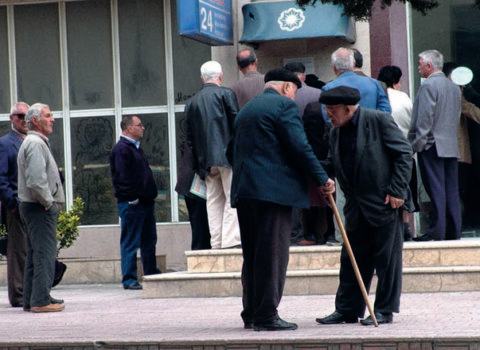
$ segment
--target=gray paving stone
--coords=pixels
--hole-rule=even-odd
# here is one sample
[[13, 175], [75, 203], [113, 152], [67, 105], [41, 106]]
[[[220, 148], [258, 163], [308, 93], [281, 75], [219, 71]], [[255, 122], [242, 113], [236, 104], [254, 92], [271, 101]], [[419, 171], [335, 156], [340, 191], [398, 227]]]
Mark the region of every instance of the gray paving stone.
[[480, 342], [480, 292], [428, 293], [402, 294], [401, 314], [395, 315], [393, 324], [367, 327], [358, 324], [323, 326], [316, 324], [315, 318], [329, 314], [334, 310], [334, 295], [288, 296], [283, 298], [279, 310], [281, 318], [298, 323], [299, 329], [295, 331], [277, 332], [256, 332], [244, 329], [240, 316], [242, 307], [240, 297], [205, 298], [141, 299], [141, 291], [126, 291], [118, 284], [97, 285], [60, 285], [52, 290], [52, 296], [65, 299], [66, 306], [65, 311], [58, 313], [36, 314], [9, 307], [6, 288], [0, 288], [0, 349], [75, 349], [149, 349], [267, 349], [385, 349], [391, 346], [395, 349], [477, 349]]

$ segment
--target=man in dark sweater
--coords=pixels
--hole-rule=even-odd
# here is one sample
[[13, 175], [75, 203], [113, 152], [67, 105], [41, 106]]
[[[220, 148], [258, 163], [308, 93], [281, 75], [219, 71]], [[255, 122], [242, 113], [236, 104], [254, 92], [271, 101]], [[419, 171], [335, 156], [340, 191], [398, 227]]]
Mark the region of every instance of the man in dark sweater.
[[121, 253], [122, 282], [124, 289], [143, 289], [137, 280], [137, 266], [136, 262], [137, 250], [140, 249], [144, 275], [148, 275], [161, 273], [156, 264], [156, 247], [157, 237], [154, 210], [154, 200], [157, 195], [157, 189], [150, 166], [144, 153], [140, 146], [140, 140], [143, 136], [145, 129], [139, 117], [129, 115], [122, 118], [121, 124], [122, 134], [110, 156], [110, 168], [119, 215], [121, 219], [121, 237], [120, 241]]

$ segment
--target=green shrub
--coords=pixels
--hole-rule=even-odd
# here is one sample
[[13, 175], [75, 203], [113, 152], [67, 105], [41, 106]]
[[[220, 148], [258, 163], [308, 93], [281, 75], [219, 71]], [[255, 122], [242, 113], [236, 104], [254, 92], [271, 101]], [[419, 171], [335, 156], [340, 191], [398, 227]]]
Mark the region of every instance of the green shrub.
[[72, 209], [65, 211], [61, 211], [58, 218], [57, 229], [57, 241], [58, 239], [57, 255], [62, 248], [67, 248], [73, 245], [79, 234], [78, 227], [81, 224], [80, 219], [83, 213], [84, 203], [81, 197], [76, 197], [73, 202]]

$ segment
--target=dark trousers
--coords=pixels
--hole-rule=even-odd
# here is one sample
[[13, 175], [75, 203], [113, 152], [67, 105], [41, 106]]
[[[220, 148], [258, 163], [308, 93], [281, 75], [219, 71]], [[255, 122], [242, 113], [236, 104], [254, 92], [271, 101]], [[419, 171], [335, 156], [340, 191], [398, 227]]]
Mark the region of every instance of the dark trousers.
[[251, 199], [240, 199], [237, 204], [237, 212], [239, 221], [243, 256], [242, 276], [243, 296], [243, 310], [241, 315], [245, 323], [259, 324], [274, 321], [278, 316], [277, 308], [282, 298], [289, 256], [289, 251], [292, 217], [292, 208], [268, 202]]
[[157, 238], [155, 217], [154, 210], [154, 203], [150, 204], [145, 204], [141, 202], [135, 205], [131, 205], [127, 202], [121, 202], [117, 204], [119, 215], [121, 219], [121, 236], [120, 240], [121, 254], [122, 284], [125, 287], [137, 282], [137, 252], [139, 248], [143, 267], [144, 275], [148, 275], [160, 273], [160, 271], [157, 267], [156, 262], [156, 246]]
[[20, 216], [18, 208], [14, 213], [7, 211], [6, 215], [8, 235], [7, 258], [7, 273], [8, 293], [9, 301], [12, 306], [17, 305], [23, 302], [23, 291], [24, 275], [26, 256], [26, 231], [25, 226]]
[[[351, 231], [347, 231], [347, 235], [365, 286], [368, 293], [375, 270], [378, 278], [374, 307], [375, 312], [386, 313], [399, 312], [400, 299], [402, 284], [402, 263], [403, 231], [402, 214], [401, 210], [397, 210], [398, 214], [393, 221], [386, 225], [379, 227], [375, 227], [368, 223], [364, 216], [360, 213], [357, 228]], [[341, 252], [340, 282], [335, 301], [336, 310], [342, 314], [362, 318], [364, 315], [366, 306], [352, 265], [344, 245]]]
[[26, 227], [26, 246], [27, 252], [24, 278], [23, 301], [25, 306], [35, 307], [45, 306], [50, 304], [50, 292], [54, 276], [54, 267], [56, 256], [57, 244], [56, 233], [58, 210], [56, 205], [52, 205], [48, 212], [40, 203], [20, 203], [20, 213]]
[[206, 201], [202, 199], [195, 199], [185, 196], [185, 200], [187, 208], [192, 234], [191, 249], [196, 250], [211, 249], [210, 238], [211, 238], [209, 229], [208, 220], [207, 210], [206, 205]]
[[458, 172], [458, 162], [456, 158], [440, 158], [437, 154], [436, 147], [432, 146], [429, 150], [418, 153], [418, 162], [422, 180], [426, 191], [431, 201], [431, 208], [429, 216], [429, 226], [426, 233], [435, 239], [439, 240], [450, 239], [460, 239], [461, 235], [461, 214], [459, 193]]

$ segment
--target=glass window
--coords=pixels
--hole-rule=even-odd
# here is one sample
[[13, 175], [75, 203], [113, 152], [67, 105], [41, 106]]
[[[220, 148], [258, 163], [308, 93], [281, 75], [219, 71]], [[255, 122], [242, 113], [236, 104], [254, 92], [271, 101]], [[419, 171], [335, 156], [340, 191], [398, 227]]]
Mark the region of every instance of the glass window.
[[120, 49], [121, 79], [122, 103], [123, 107], [160, 105], [166, 105], [166, 80], [164, 43], [163, 2], [155, 0], [124, 0], [119, 2], [119, 27]]
[[105, 0], [79, 1], [66, 3], [67, 38], [68, 42], [68, 61], [71, 109], [113, 108], [114, 104], [113, 93], [113, 68], [110, 14], [110, 2]]
[[119, 221], [110, 173], [109, 164], [109, 156], [115, 142], [115, 119], [112, 115], [107, 117], [98, 117], [72, 118], [71, 123], [71, 138], [73, 173], [73, 191], [74, 197], [80, 196], [84, 200], [85, 204], [84, 214], [82, 218], [82, 224], [86, 225], [99, 224], [117, 224]]
[[176, 1], [172, 1], [172, 35], [174, 83], [175, 104], [183, 104], [192, 96], [202, 88], [200, 77], [200, 68], [203, 63], [211, 59], [211, 51], [210, 46], [179, 35], [178, 32]]
[[[480, 63], [476, 57], [480, 49], [480, 43], [478, 39], [480, 35], [480, 11], [473, 7], [475, 0], [446, 0], [441, 2], [440, 6], [424, 16], [412, 10], [412, 70], [414, 74], [415, 95], [420, 85], [420, 77], [417, 69], [419, 53], [429, 49], [436, 49], [444, 55], [444, 62], [452, 61], [459, 65], [466, 66], [473, 70], [474, 78], [470, 86], [480, 93]], [[462, 215], [462, 236], [480, 236], [480, 206], [477, 199], [480, 195], [480, 187], [478, 183], [478, 177], [480, 173], [480, 128], [479, 124], [467, 120], [472, 163], [459, 162], [459, 185]], [[430, 211], [430, 200], [422, 184], [419, 189], [421, 210], [420, 217], [420, 228], [417, 232], [426, 232], [429, 220], [428, 215]], [[480, 109], [480, 101], [476, 100], [477, 106]]]
[[5, 135], [10, 132], [11, 128], [11, 124], [10, 121], [0, 121], [0, 137], [4, 136]]
[[[181, 162], [182, 157], [181, 153], [180, 148], [182, 142], [185, 137], [185, 116], [183, 112], [181, 113], [176, 113], [175, 117], [176, 125], [176, 145], [177, 167], [177, 174], [181, 173], [180, 172], [182, 161]], [[188, 221], [189, 219], [185, 201], [183, 196], [179, 196], [178, 207], [179, 221]]]
[[35, 5], [20, 5], [14, 7], [17, 75], [18, 92], [19, 100], [32, 104], [36, 102], [40, 102], [48, 104], [52, 110], [61, 110], [62, 104], [59, 44], [59, 37], [58, 8], [57, 4], [37, 4]]
[[146, 155], [153, 173], [158, 189], [158, 196], [155, 201], [156, 205], [155, 209], [157, 222], [171, 222], [171, 216], [170, 180], [169, 155], [168, 130], [168, 122], [166, 114], [154, 115], [138, 115], [145, 127], [144, 136], [141, 141], [141, 146]]
[[64, 158], [64, 138], [63, 123], [63, 119], [59, 118], [55, 118], [55, 121], [52, 134], [49, 137], [50, 146], [55, 160], [63, 177], [65, 174], [64, 167], [65, 163]]
[[0, 6], [0, 113], [9, 113], [10, 109], [10, 90], [9, 83], [10, 79], [9, 74], [8, 46], [7, 31], [6, 8], [5, 6]]

